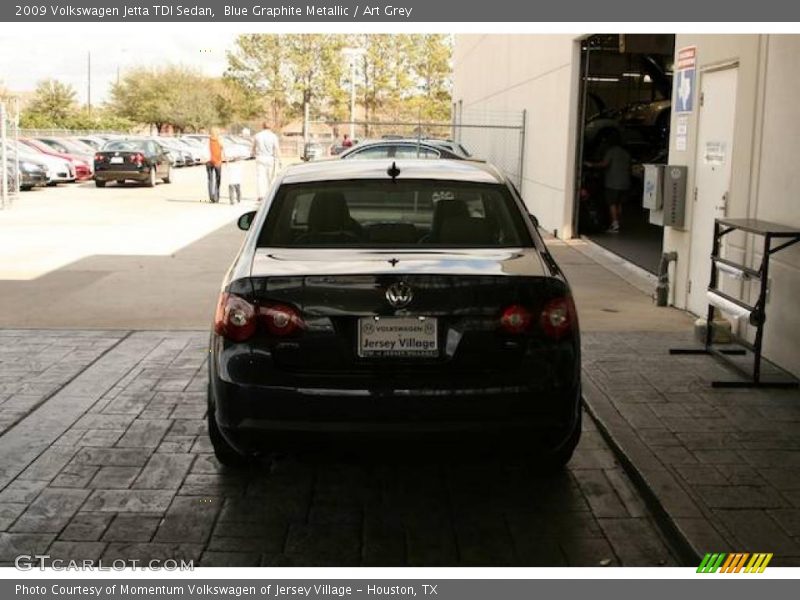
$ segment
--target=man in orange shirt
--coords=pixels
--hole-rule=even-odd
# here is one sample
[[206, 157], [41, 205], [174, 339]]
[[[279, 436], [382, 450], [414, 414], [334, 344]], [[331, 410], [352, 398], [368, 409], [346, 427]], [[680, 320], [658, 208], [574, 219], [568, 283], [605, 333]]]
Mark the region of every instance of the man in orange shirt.
[[223, 147], [219, 137], [218, 129], [214, 128], [211, 132], [209, 140], [210, 158], [206, 165], [207, 172], [209, 201], [215, 203], [219, 201], [222, 164], [224, 156]]

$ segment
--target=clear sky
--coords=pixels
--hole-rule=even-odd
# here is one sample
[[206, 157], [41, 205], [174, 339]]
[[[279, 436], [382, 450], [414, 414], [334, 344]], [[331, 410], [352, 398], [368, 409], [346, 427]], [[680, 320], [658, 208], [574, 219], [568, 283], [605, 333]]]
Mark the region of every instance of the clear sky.
[[56, 36], [50, 27], [43, 31], [26, 27], [16, 31], [6, 23], [0, 33], [0, 83], [15, 93], [34, 90], [38, 81], [53, 77], [76, 88], [79, 102], [85, 104], [87, 93], [87, 54], [91, 52], [91, 86], [92, 104], [97, 105], [108, 99], [111, 85], [115, 82], [118, 67], [123, 74], [126, 68], [145, 65], [159, 66], [169, 63], [178, 63], [196, 68], [208, 75], [221, 75], [226, 67], [225, 50], [231, 47], [235, 36], [229, 33], [213, 36], [193, 31], [191, 24], [175, 23], [175, 30], [168, 33], [161, 29], [153, 31], [143, 24], [133, 30], [101, 32], [94, 29], [91, 33], [78, 24], [72, 29], [68, 23], [63, 23]]

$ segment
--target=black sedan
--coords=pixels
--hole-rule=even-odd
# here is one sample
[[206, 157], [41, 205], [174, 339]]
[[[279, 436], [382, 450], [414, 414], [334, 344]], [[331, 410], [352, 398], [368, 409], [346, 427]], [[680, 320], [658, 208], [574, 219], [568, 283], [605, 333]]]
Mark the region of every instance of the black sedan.
[[48, 182], [48, 174], [46, 164], [28, 158], [24, 158], [15, 163], [15, 158], [12, 154], [9, 158], [9, 166], [13, 166], [14, 164], [18, 164], [19, 172], [19, 185], [21, 190], [26, 191], [38, 186], [46, 186]]
[[268, 201], [256, 212], [244, 214], [238, 224], [249, 232], [240, 252], [224, 280], [211, 335], [208, 400], [209, 434], [219, 461], [230, 466], [244, 463], [259, 454], [299, 444], [418, 438], [438, 444], [465, 439], [471, 446], [489, 449], [510, 446], [545, 465], [562, 465], [570, 459], [581, 432], [580, 349], [577, 316], [567, 281], [547, 249], [515, 188], [492, 166], [465, 161], [324, 161], [291, 167], [280, 176]]
[[130, 179], [142, 183], [153, 188], [159, 178], [165, 183], [170, 183], [171, 169], [170, 161], [164, 148], [153, 140], [124, 139], [107, 142], [100, 151], [94, 155], [94, 179], [97, 187], [104, 187], [108, 181], [116, 181], [119, 185]]
[[405, 139], [394, 139], [390, 140], [384, 140], [364, 141], [341, 152], [338, 156], [342, 159], [456, 159], [466, 159], [467, 157], [442, 144], [432, 141]]

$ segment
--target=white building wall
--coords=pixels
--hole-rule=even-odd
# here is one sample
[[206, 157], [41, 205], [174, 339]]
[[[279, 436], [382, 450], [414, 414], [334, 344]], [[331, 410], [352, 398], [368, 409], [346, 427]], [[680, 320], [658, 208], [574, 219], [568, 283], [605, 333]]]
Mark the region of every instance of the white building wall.
[[[454, 101], [467, 116], [483, 114], [491, 115], [527, 111], [522, 187], [521, 192], [531, 212], [537, 216], [543, 228], [563, 238], [571, 237], [574, 198], [575, 150], [578, 102], [579, 46], [574, 35], [458, 35], [455, 42], [454, 55]], [[467, 148], [480, 146], [474, 137], [482, 135], [480, 129], [464, 129], [461, 138]], [[512, 162], [519, 148], [510, 142], [505, 150], [509, 158], [498, 162]]]
[[[734, 63], [738, 65], [738, 76], [732, 174], [727, 212], [728, 217], [752, 217], [800, 228], [800, 170], [797, 166], [800, 155], [800, 80], [797, 76], [800, 59], [800, 35], [677, 35], [676, 50], [686, 46], [697, 46], [698, 75], [707, 70]], [[796, 375], [800, 373], [800, 247], [792, 247], [773, 256], [770, 263], [770, 284], [764, 342], [765, 356]], [[686, 151], [678, 151], [675, 145], [675, 114], [673, 118], [669, 163], [688, 165], [689, 173], [686, 223], [683, 229], [665, 228], [664, 249], [679, 252], [673, 280], [675, 306], [687, 308], [691, 243], [700, 236], [710, 236], [713, 232], [693, 230], [691, 220], [693, 206], [694, 168], [696, 155], [697, 110], [689, 117], [689, 133]], [[761, 259], [761, 237], [732, 233], [726, 243], [727, 256], [758, 269]], [[726, 290], [754, 302], [757, 295], [757, 283], [728, 285]], [[738, 333], [751, 339], [754, 330], [741, 320]], [[708, 281], [690, 283], [704, 289]]]
[[[563, 238], [572, 237], [580, 52], [578, 35], [457, 35], [454, 52], [454, 101], [467, 111], [528, 111], [522, 196], [543, 227]], [[727, 216], [747, 216], [800, 227], [800, 92], [800, 36], [677, 34], [676, 49], [696, 45], [698, 74], [730, 64], [738, 64], [733, 160]], [[800, 244], [775, 255], [771, 262], [770, 286], [765, 337], [765, 356], [800, 377]], [[675, 142], [675, 118], [673, 114], [669, 164], [687, 165], [689, 174], [686, 223], [682, 229], [664, 228], [664, 251], [677, 250], [679, 259], [671, 276], [672, 303], [680, 308], [687, 308], [690, 251], [693, 238], [712, 234], [691, 229], [697, 125], [697, 110], [690, 117], [687, 150], [678, 152]], [[758, 268], [761, 258], [752, 236], [731, 235], [727, 245], [728, 256]], [[732, 291], [754, 299], [755, 285]], [[741, 322], [740, 333], [752, 338], [753, 329]], [[709, 282], [692, 282], [704, 288]], [[508, 152], [516, 155], [517, 148], [509, 147]]]

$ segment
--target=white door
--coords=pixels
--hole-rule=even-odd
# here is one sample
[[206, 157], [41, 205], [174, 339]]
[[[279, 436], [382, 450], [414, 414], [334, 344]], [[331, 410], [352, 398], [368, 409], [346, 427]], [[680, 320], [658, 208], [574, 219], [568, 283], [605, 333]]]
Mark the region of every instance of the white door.
[[705, 315], [707, 308], [706, 292], [710, 277], [714, 218], [725, 216], [730, 187], [732, 155], [734, 139], [735, 104], [738, 68], [732, 67], [702, 74], [698, 121], [698, 136], [695, 163], [695, 184], [697, 191], [692, 210], [690, 269], [691, 289], [688, 302], [689, 310], [698, 315]]

